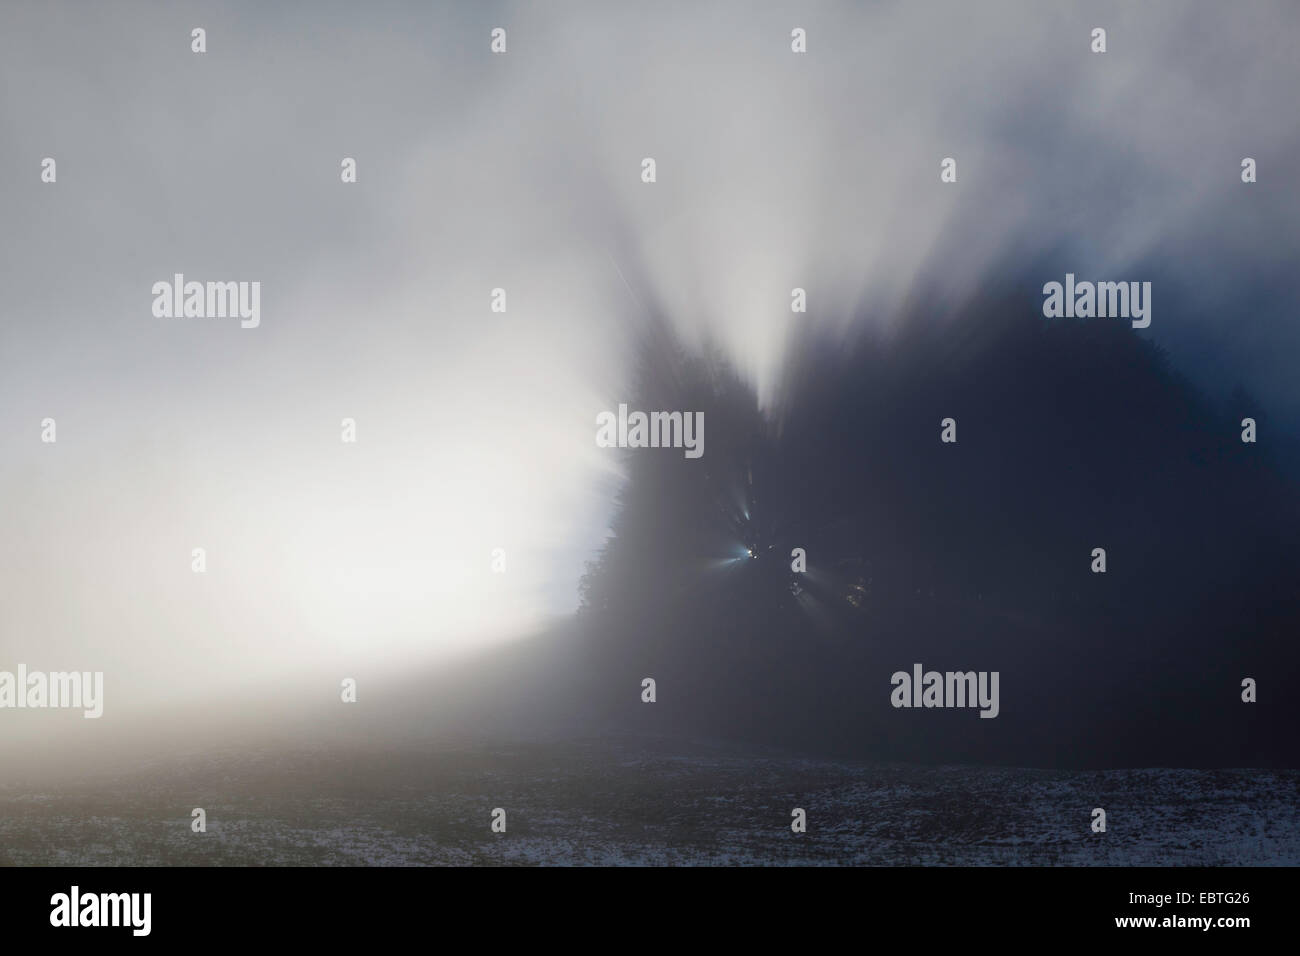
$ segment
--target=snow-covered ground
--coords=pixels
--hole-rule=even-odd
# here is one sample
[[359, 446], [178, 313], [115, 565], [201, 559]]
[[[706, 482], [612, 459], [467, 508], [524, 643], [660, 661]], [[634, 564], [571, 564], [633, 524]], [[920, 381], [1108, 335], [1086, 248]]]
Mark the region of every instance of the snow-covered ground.
[[[1147, 769], [1075, 772], [996, 768], [890, 766], [788, 758], [718, 746], [624, 739], [503, 746], [434, 746], [383, 751], [334, 750], [201, 754], [42, 792], [0, 785], [0, 863], [19, 865], [377, 865], [588, 864], [717, 865], [1300, 865], [1300, 771]], [[807, 833], [791, 833], [791, 811], [798, 806], [807, 812]], [[1106, 809], [1107, 833], [1090, 832], [1093, 807]], [[206, 809], [207, 833], [191, 832], [191, 809]], [[491, 833], [492, 810], [506, 810], [506, 833]]]

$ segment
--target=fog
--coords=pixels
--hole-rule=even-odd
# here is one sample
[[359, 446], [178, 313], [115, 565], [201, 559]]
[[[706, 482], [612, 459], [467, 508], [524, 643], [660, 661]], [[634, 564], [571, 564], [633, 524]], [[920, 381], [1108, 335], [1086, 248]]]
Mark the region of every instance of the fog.
[[[717, 342], [770, 414], [778, 411], [791, 340], [847, 336], [851, 322], [895, 329], [911, 300], [968, 302], [1018, 269], [1029, 283], [1080, 277], [1154, 282], [1152, 339], [1210, 393], [1246, 386], [1286, 429], [1300, 423], [1294, 173], [1298, 133], [1291, 101], [1300, 79], [1293, 43], [1300, 14], [1291, 3], [1098, 3], [1069, 10], [1029, 3], [657, 4], [635, 9], [597, 4], [133, 4], [7, 3], [0, 12], [0, 285], [0, 491], [0, 669], [103, 671], [104, 717], [49, 710], [1, 712], [0, 755], [16, 768], [135, 758], [151, 748], [290, 737], [441, 732], [420, 707], [350, 720], [339, 703], [340, 680], [355, 678], [361, 707], [401, 680], [406, 700], [474, 696], [455, 664], [493, 647], [520, 648], [551, 664], [545, 645], [576, 607], [583, 565], [604, 543], [623, 472], [619, 459], [594, 445], [595, 415], [628, 399], [638, 340], [650, 313], [665, 315], [687, 343]], [[179, 273], [198, 281], [261, 281], [260, 327], [222, 318], [155, 318], [150, 287]], [[1108, 29], [1108, 53], [1088, 53], [1092, 27]], [[490, 30], [508, 30], [508, 53], [489, 52]], [[790, 53], [791, 28], [807, 29], [808, 53]], [[339, 182], [342, 158], [357, 159], [358, 183]], [[957, 183], [939, 183], [942, 158], [957, 159]], [[191, 28], [207, 29], [207, 53], [190, 53]], [[793, 287], [807, 289], [808, 314], [790, 312]], [[1259, 183], [1240, 182], [1244, 156], [1258, 161]], [[42, 158], [57, 159], [57, 183], [40, 182]], [[657, 182], [641, 182], [642, 158], [656, 159]], [[41, 441], [44, 418], [57, 422], [57, 443]], [[192, 571], [192, 548], [206, 549], [206, 572]], [[507, 312], [490, 309], [495, 288], [507, 290]], [[345, 418], [356, 420], [356, 443], [339, 439]], [[492, 713], [499, 688], [477, 702]]]

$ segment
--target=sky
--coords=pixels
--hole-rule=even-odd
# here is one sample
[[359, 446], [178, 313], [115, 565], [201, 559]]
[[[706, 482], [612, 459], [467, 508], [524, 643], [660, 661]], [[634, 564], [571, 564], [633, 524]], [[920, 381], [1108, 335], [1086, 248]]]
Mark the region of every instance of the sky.
[[[1298, 9], [1291, 3], [665, 3], [87, 4], [10, 2], [0, 8], [0, 450], [0, 668], [105, 671], [107, 715], [118, 721], [263, 687], [337, 689], [339, 679], [400, 672], [535, 629], [577, 606], [577, 578], [604, 538], [620, 476], [618, 457], [594, 444], [595, 415], [627, 400], [637, 329], [648, 310], [661, 309], [690, 341], [715, 338], [769, 406], [779, 391], [785, 342], [871, 320], [886, 329], [916, 289], [963, 300], [1003, 280], [1153, 280], [1152, 338], [1210, 390], [1245, 384], [1287, 425], [1299, 423], [1295, 172]], [[180, 271], [189, 279], [262, 282], [261, 322], [153, 316], [151, 285]], [[29, 746], [54, 726], [37, 714], [12, 715], [10, 740]], [[790, 313], [791, 288], [808, 290], [808, 314]], [[62, 732], [111, 735], [58, 715]], [[489, 52], [492, 28], [507, 29], [507, 53]], [[957, 159], [957, 183], [939, 182], [942, 158]], [[340, 182], [342, 158], [357, 159], [358, 183]], [[1240, 160], [1257, 160], [1259, 182], [1241, 183]], [[792, 28], [807, 30], [807, 54], [790, 52]], [[1095, 26], [1107, 29], [1108, 52], [1089, 52]], [[207, 53], [190, 52], [192, 28], [207, 30]], [[57, 182], [40, 182], [42, 158], [57, 160]], [[341, 419], [356, 419], [357, 442], [340, 441]], [[641, 182], [642, 158], [656, 159], [657, 182]], [[507, 290], [507, 312], [490, 310], [492, 289]], [[44, 418], [56, 419], [57, 443], [40, 441]], [[194, 547], [206, 548], [207, 572], [191, 571]], [[492, 549], [505, 549], [506, 573], [492, 572]]]

